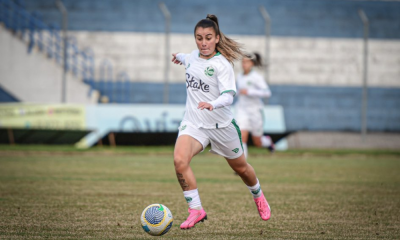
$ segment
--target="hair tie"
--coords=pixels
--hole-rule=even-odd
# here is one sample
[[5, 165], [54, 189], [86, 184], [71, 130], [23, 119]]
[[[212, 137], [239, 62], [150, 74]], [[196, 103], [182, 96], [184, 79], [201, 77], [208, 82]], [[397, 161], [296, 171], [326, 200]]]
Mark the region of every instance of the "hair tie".
[[256, 60], [256, 55], [253, 53], [249, 53], [247, 54], [246, 54], [249, 59], [252, 60]]
[[219, 26], [217, 22], [212, 19], [212, 18], [207, 16], [206, 19], [210, 20], [211, 21], [215, 24], [218, 29], [219, 29]]

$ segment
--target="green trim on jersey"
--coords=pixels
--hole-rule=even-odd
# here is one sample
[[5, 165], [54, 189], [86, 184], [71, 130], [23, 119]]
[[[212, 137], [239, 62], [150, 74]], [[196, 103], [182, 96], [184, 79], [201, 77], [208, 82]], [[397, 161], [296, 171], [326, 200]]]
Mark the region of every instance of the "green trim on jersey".
[[[217, 52], [214, 56], [208, 59], [205, 60], [209, 60], [216, 56], [218, 56], [222, 54], [219, 52]], [[200, 57], [200, 53], [199, 51], [198, 57]]]
[[243, 145], [242, 142], [241, 131], [239, 127], [236, 123], [235, 118], [234, 120], [233, 118], [231, 123], [233, 124], [237, 131], [240, 141], [241, 146], [244, 153]]
[[220, 95], [221, 95], [228, 92], [234, 92], [234, 96], [233, 94], [234, 97], [236, 95], [236, 91], [232, 90], [225, 90], [227, 91], [223, 91]]

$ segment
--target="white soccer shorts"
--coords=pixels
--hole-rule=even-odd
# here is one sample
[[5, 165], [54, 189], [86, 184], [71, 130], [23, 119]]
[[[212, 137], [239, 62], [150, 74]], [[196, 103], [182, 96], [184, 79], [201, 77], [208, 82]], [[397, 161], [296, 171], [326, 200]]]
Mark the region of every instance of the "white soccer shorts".
[[264, 131], [263, 130], [263, 113], [261, 110], [250, 113], [243, 110], [237, 109], [236, 115], [235, 117], [239, 126], [241, 130], [245, 130], [250, 132], [253, 136], [262, 136]]
[[197, 128], [191, 123], [186, 121], [181, 123], [179, 128], [179, 132], [178, 137], [182, 135], [188, 135], [192, 137], [201, 143], [203, 147], [203, 152], [210, 142], [211, 144], [211, 148], [210, 152], [220, 155], [228, 159], [234, 159], [240, 157], [243, 153], [243, 149], [240, 130], [234, 119], [231, 123], [227, 127], [221, 128], [211, 129]]

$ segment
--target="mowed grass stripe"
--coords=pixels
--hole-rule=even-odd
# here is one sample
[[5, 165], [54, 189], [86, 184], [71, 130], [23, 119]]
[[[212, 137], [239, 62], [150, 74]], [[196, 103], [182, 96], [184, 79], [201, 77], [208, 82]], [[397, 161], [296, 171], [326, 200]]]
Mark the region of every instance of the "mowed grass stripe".
[[210, 219], [188, 231], [179, 230], [179, 225], [187, 216], [187, 205], [175, 176], [172, 155], [135, 154], [102, 156], [101, 152], [93, 156], [81, 155], [53, 155], [37, 156], [30, 154], [23, 156], [0, 156], [0, 238], [27, 239], [47, 238], [56, 239], [152, 239], [141, 229], [139, 216], [147, 205], [154, 203], [163, 203], [172, 211], [175, 220], [171, 231], [162, 238], [169, 239], [400, 239], [400, 158], [396, 155], [379, 155], [366, 153], [348, 154], [302, 154], [252, 155], [249, 161], [256, 170], [263, 189], [272, 208], [272, 219], [264, 223], [259, 217], [250, 193], [238, 176], [235, 176], [223, 158], [205, 153], [195, 157], [191, 164], [197, 179], [202, 202]]

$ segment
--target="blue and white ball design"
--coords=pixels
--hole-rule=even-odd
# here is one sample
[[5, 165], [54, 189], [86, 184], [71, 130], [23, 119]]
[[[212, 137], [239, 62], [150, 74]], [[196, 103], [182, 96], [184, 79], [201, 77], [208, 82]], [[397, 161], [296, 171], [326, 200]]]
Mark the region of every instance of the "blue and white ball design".
[[169, 209], [165, 206], [161, 204], [151, 204], [144, 209], [141, 215], [141, 219], [142, 227], [144, 231], [151, 235], [156, 236], [158, 236], [163, 235], [169, 231], [172, 226], [173, 222], [173, 218], [172, 214]]

